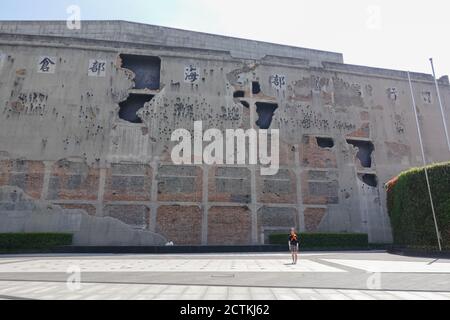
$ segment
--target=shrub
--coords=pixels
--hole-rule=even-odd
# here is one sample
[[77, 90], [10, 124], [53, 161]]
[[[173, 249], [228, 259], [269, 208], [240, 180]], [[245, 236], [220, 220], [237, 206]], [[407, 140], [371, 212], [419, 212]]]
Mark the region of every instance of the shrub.
[[72, 234], [56, 233], [5, 233], [0, 235], [0, 251], [5, 252], [21, 250], [44, 250], [54, 248], [54, 247], [72, 245]]
[[[299, 235], [300, 243], [301, 248], [306, 249], [366, 249], [369, 247], [368, 234], [350, 233], [304, 233]], [[269, 237], [270, 244], [288, 245], [288, 232], [283, 234], [271, 234]]]
[[[393, 230], [394, 244], [399, 246], [420, 247], [433, 249], [437, 249], [437, 240], [435, 227], [427, 185], [424, 168], [415, 168], [400, 174], [397, 178], [390, 181], [387, 185], [387, 204]], [[430, 184], [436, 213], [436, 219], [441, 233], [443, 246], [450, 249], [450, 163], [431, 165], [427, 167], [430, 180]]]

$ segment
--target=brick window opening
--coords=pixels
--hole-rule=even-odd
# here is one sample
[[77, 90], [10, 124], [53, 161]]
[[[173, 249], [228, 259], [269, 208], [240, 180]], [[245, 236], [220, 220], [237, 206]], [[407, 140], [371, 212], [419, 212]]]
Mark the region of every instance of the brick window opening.
[[316, 138], [318, 146], [322, 148], [333, 148], [334, 146], [334, 140], [331, 138], [318, 137]]
[[249, 108], [250, 106], [248, 102], [246, 101], [241, 101], [241, 103], [244, 107]]
[[154, 95], [141, 95], [131, 94], [127, 100], [119, 104], [120, 108], [119, 114], [119, 118], [128, 122], [136, 124], [140, 124], [143, 123], [142, 119], [136, 114], [143, 108], [145, 104], [153, 99]]
[[259, 82], [255, 81], [253, 82], [252, 83], [252, 93], [255, 95], [259, 94], [261, 91], [261, 87]]
[[372, 153], [373, 153], [375, 149], [373, 143], [369, 141], [347, 140], [347, 143], [352, 145], [358, 149], [357, 157], [360, 161], [362, 166], [365, 168], [371, 168], [372, 166]]
[[364, 183], [369, 186], [374, 188], [378, 187], [378, 179], [376, 175], [374, 174], [361, 174], [363, 175], [359, 175], [359, 179]]
[[277, 104], [267, 103], [262, 103], [258, 102], [256, 103], [257, 109], [257, 113], [259, 117], [258, 122], [257, 120], [256, 125], [261, 129], [266, 130], [270, 128], [273, 118], [275, 112], [278, 107], [278, 105]]
[[236, 98], [244, 98], [245, 96], [245, 92], [241, 90], [234, 92], [233, 97]]
[[120, 56], [122, 63], [121, 67], [132, 71], [135, 75], [134, 81], [135, 83], [134, 89], [143, 89], [158, 90], [160, 87], [160, 82], [161, 60], [159, 57], [149, 56], [144, 56], [125, 54], [121, 54]]

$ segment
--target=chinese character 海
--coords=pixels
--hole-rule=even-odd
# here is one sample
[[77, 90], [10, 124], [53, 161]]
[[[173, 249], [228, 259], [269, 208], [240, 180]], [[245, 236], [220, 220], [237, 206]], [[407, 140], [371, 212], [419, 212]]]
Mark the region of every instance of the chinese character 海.
[[189, 65], [191, 66], [186, 67], [185, 70], [185, 82], [193, 83], [197, 82], [200, 77], [200, 75], [195, 66]]

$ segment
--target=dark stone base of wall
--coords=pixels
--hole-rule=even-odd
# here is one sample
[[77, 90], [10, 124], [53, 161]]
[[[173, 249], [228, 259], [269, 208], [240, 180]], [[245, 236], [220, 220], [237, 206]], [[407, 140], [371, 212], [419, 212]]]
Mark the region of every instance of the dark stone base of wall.
[[411, 257], [433, 258], [440, 259], [450, 259], [450, 251], [448, 250], [444, 250], [441, 252], [437, 250], [431, 250], [417, 249], [401, 247], [393, 247], [388, 250], [388, 253], [393, 254]]
[[268, 246], [162, 246], [140, 247], [73, 247], [63, 247], [52, 250], [55, 253], [85, 253], [108, 254], [173, 254], [196, 253], [237, 253], [280, 252], [287, 251], [286, 246], [270, 245]]
[[[0, 252], [0, 254], [36, 254], [40, 253], [51, 254], [202, 254], [225, 253], [284, 253], [289, 254], [287, 246], [281, 245], [261, 245], [249, 246], [243, 245], [245, 246], [151, 246], [147, 247], [141, 246], [136, 246], [132, 247], [126, 246], [107, 247], [87, 246], [70, 246], [54, 248], [39, 252], [33, 251], [9, 252]], [[369, 249], [367, 248], [308, 248], [300, 249], [300, 252], [318, 252], [357, 251], [366, 251]]]

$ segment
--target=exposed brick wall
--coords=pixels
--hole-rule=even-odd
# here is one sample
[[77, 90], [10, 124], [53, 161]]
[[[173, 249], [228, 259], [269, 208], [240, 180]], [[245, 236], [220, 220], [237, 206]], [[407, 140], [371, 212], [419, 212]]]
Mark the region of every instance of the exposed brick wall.
[[305, 223], [305, 227], [307, 232], [313, 232], [317, 231], [318, 228], [324, 217], [326, 213], [326, 209], [324, 208], [306, 208], [304, 211]]
[[287, 235], [291, 227], [295, 227], [297, 229], [299, 228], [298, 217], [298, 211], [294, 208], [290, 208], [276, 207], [264, 206], [258, 210], [258, 234], [259, 238], [264, 237], [264, 243], [268, 243], [270, 233], [286, 232]]
[[8, 160], [7, 160], [0, 161], [0, 186], [15, 186], [22, 189], [25, 193], [38, 200], [41, 197], [45, 172], [45, 166], [43, 162], [37, 161]]
[[302, 166], [310, 168], [337, 168], [337, 160], [334, 148], [322, 148], [318, 146], [316, 137], [312, 136], [304, 136], [303, 141], [300, 152], [300, 159], [302, 159]]
[[72, 162], [63, 160], [54, 164], [49, 184], [48, 196], [48, 200], [96, 200], [98, 196], [99, 182], [99, 169], [91, 167], [84, 163]]
[[104, 199], [107, 201], [151, 201], [152, 170], [151, 167], [147, 165], [137, 164], [114, 164], [107, 170]]
[[264, 203], [290, 203], [292, 204], [297, 203], [297, 185], [296, 176], [294, 172], [290, 170], [284, 169], [280, 169], [277, 175], [271, 176], [263, 176], [259, 175], [257, 179], [257, 183], [258, 201]]
[[212, 167], [209, 171], [208, 193], [210, 202], [221, 202], [244, 203], [251, 203], [251, 173], [248, 168], [226, 167]]
[[157, 221], [156, 232], [161, 234], [171, 241], [178, 245], [199, 245], [202, 241], [202, 211], [199, 207], [193, 206], [162, 206], [158, 208], [157, 215]]
[[239, 245], [250, 244], [252, 240], [251, 213], [247, 207], [213, 207], [209, 210], [208, 221], [208, 245]]
[[161, 165], [159, 168], [157, 177], [158, 185], [158, 200], [161, 201], [195, 202], [201, 202], [203, 194], [202, 189], [202, 169], [195, 166], [185, 166]]
[[147, 206], [143, 205], [108, 205], [104, 207], [104, 216], [109, 216], [117, 219], [121, 221], [138, 229], [148, 229], [150, 222], [150, 210]]
[[363, 125], [357, 130], [347, 135], [348, 138], [370, 138], [370, 123], [366, 122], [368, 123], [361, 124]]
[[294, 166], [295, 164], [295, 154], [297, 151], [294, 146], [285, 143], [280, 139], [279, 159], [281, 167], [282, 166]]
[[364, 111], [360, 112], [360, 118], [362, 122], [362, 124], [358, 129], [347, 135], [347, 138], [365, 138], [369, 139], [371, 137], [370, 124], [369, 119], [370, 121], [370, 113], [367, 111]]
[[338, 175], [337, 171], [328, 171], [310, 170], [302, 173], [301, 178], [302, 189], [303, 203], [309, 205], [314, 204], [318, 205], [335, 204], [339, 203], [339, 188]]
[[4, 186], [9, 185], [10, 175], [10, 173], [12, 169], [11, 161], [9, 160], [4, 160], [0, 161], [0, 186]]
[[369, 121], [370, 119], [370, 113], [367, 111], [363, 111], [360, 113], [360, 117], [362, 121]]

